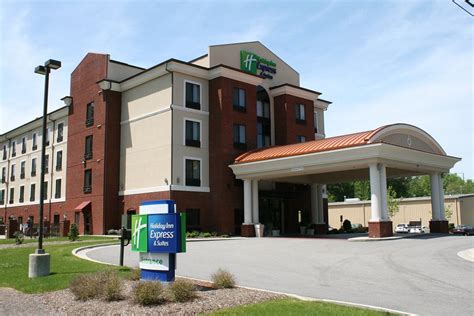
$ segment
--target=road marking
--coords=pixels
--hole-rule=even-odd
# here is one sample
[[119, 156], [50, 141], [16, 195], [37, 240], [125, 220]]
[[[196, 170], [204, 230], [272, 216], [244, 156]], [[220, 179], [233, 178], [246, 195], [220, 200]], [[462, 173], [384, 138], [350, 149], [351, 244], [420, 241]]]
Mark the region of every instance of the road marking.
[[468, 260], [466, 261], [474, 262], [474, 248], [472, 248], [470, 249], [464, 250], [457, 253], [457, 255], [463, 259]]

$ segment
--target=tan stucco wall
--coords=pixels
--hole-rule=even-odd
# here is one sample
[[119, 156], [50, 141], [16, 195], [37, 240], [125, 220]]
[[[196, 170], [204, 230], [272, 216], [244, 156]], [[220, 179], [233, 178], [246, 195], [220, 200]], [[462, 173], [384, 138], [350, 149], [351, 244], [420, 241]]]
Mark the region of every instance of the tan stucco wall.
[[209, 46], [209, 53], [210, 67], [222, 64], [238, 69], [240, 69], [240, 51], [245, 50], [251, 52], [276, 63], [276, 69], [277, 73], [275, 74], [273, 79], [267, 79], [263, 80], [263, 84], [266, 88], [282, 84], [287, 83], [299, 86], [299, 74], [275, 54], [258, 42], [250, 42], [246, 43], [241, 43], [225, 45]]
[[[345, 219], [349, 219], [354, 224], [361, 224], [367, 227], [371, 214], [371, 210], [370, 201], [362, 201], [360, 202], [341, 202], [329, 204], [329, 225], [336, 228], [340, 228], [340, 214]], [[423, 225], [428, 226], [432, 217], [431, 206], [431, 200], [428, 198], [416, 199], [401, 200], [399, 206], [399, 212], [394, 215], [391, 219], [394, 227], [398, 224], [422, 220]], [[445, 200], [445, 208], [449, 207], [452, 211], [452, 216], [447, 220], [454, 225], [463, 224], [474, 225], [474, 196], [470, 197], [453, 198], [447, 197]]]
[[431, 152], [432, 150], [430, 146], [417, 137], [406, 134], [397, 133], [395, 134], [389, 135], [381, 139], [383, 141], [387, 143], [403, 146], [428, 152]]
[[121, 193], [133, 192], [137, 190], [146, 190], [166, 186], [164, 179], [171, 180], [171, 107], [171, 75], [166, 75], [126, 91], [122, 93], [121, 151], [120, 160], [120, 189]]
[[204, 67], [209, 68], [209, 55], [207, 55], [194, 61], [191, 63], [193, 64]]
[[209, 98], [208, 100], [209, 92], [208, 87], [209, 85], [208, 80], [196, 77], [183, 74], [182, 73], [174, 72], [173, 85], [173, 105], [184, 107], [185, 105], [185, 81], [190, 81], [188, 82], [196, 83], [201, 85], [201, 111], [209, 112]]

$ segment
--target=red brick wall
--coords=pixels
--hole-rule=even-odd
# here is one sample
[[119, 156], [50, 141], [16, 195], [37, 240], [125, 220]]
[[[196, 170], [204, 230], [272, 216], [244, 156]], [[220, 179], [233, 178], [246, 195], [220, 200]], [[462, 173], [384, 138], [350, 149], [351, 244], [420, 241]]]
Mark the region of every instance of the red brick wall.
[[[314, 105], [313, 101], [300, 98], [295, 96], [284, 94], [274, 98], [275, 144], [278, 145], [282, 145], [296, 143], [296, 136], [305, 136], [306, 141], [314, 140]], [[305, 117], [306, 121], [304, 125], [296, 122], [296, 117], [295, 108], [296, 104], [304, 104], [305, 108]]]
[[[104, 233], [104, 181], [105, 123], [106, 111], [105, 102], [99, 87], [96, 82], [106, 77], [108, 56], [100, 54], [88, 54], [71, 74], [71, 95], [73, 99], [73, 104], [70, 109], [70, 114], [68, 120], [68, 139], [66, 195], [66, 210], [73, 215], [77, 206], [84, 201], [91, 201], [92, 225], [92, 231], [95, 235]], [[93, 135], [93, 158], [84, 164], [82, 162], [84, 158], [85, 139], [87, 135]], [[92, 192], [88, 194], [83, 193], [84, 170], [92, 168]], [[86, 127], [86, 107], [89, 102], [94, 102], [94, 124], [90, 127]], [[81, 213], [80, 233], [84, 233], [84, 221]], [[74, 222], [74, 215], [70, 219]]]
[[136, 210], [137, 214], [139, 213], [139, 207], [141, 202], [146, 201], [154, 200], [171, 199], [171, 195], [170, 191], [164, 191], [162, 192], [158, 192], [139, 194], [129, 195], [123, 196], [119, 196], [119, 200], [120, 208], [122, 214], [126, 214], [128, 210], [132, 210], [132, 209]]
[[[26, 223], [29, 216], [34, 216], [34, 222], [35, 224], [39, 223], [39, 203], [34, 205], [28, 205], [12, 207], [8, 207], [7, 210], [6, 219], [12, 215], [18, 219], [18, 217], [23, 217], [23, 223]], [[73, 215], [73, 213], [68, 213], [65, 208], [65, 202], [48, 203], [44, 202], [44, 217], [46, 217], [46, 221], [53, 223], [54, 215], [59, 213], [61, 216], [59, 221], [63, 221], [63, 213], [67, 215], [69, 219], [71, 219], [70, 215]]]

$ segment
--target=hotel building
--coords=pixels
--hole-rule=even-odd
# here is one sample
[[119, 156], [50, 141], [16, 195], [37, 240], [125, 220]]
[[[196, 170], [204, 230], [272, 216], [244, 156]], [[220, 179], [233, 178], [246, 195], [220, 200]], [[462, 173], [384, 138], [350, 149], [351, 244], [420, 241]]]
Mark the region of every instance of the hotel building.
[[[431, 136], [417, 127], [404, 124], [395, 124], [365, 132], [328, 138], [325, 134], [324, 114], [331, 102], [321, 99], [320, 92], [301, 87], [299, 73], [259, 42], [210, 46], [207, 54], [188, 62], [170, 59], [147, 69], [116, 61], [104, 54], [88, 53], [71, 74], [70, 96], [64, 98], [66, 106], [49, 114], [47, 193], [45, 211], [46, 220], [52, 224], [67, 219], [78, 224], [82, 234], [102, 234], [120, 227], [122, 215], [138, 214], [140, 201], [171, 198], [176, 201], [178, 211], [188, 213], [188, 228], [247, 236], [254, 235], [254, 224], [263, 223], [267, 230], [277, 229], [283, 234], [297, 233], [302, 224], [312, 224], [318, 233], [326, 232], [328, 218], [324, 184], [357, 179], [370, 179], [372, 190], [372, 215], [369, 227], [374, 236], [391, 234], [391, 223], [386, 212], [386, 177], [407, 175], [430, 174], [432, 179], [433, 229], [444, 229], [445, 220], [442, 216], [440, 203], [443, 192], [439, 185], [440, 173], [448, 171], [460, 159], [448, 156]], [[23, 222], [31, 215], [37, 223], [39, 191], [34, 166], [39, 164], [40, 118], [0, 136], [2, 182], [0, 186], [0, 206], [4, 208], [3, 218], [14, 217]]]

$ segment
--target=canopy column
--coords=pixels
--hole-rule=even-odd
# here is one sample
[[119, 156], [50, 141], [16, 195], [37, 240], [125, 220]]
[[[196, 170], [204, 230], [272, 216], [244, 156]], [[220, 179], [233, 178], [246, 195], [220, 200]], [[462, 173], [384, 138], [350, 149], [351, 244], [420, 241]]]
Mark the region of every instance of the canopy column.
[[370, 182], [371, 192], [371, 218], [369, 222], [369, 237], [376, 237], [374, 238], [393, 236], [392, 223], [388, 217], [387, 198], [386, 166], [383, 164], [375, 163], [369, 165]]
[[435, 233], [449, 233], [449, 227], [448, 222], [445, 217], [444, 202], [444, 192], [441, 174], [437, 172], [430, 174], [431, 196], [432, 215], [432, 219], [429, 224], [430, 228], [430, 232]]

